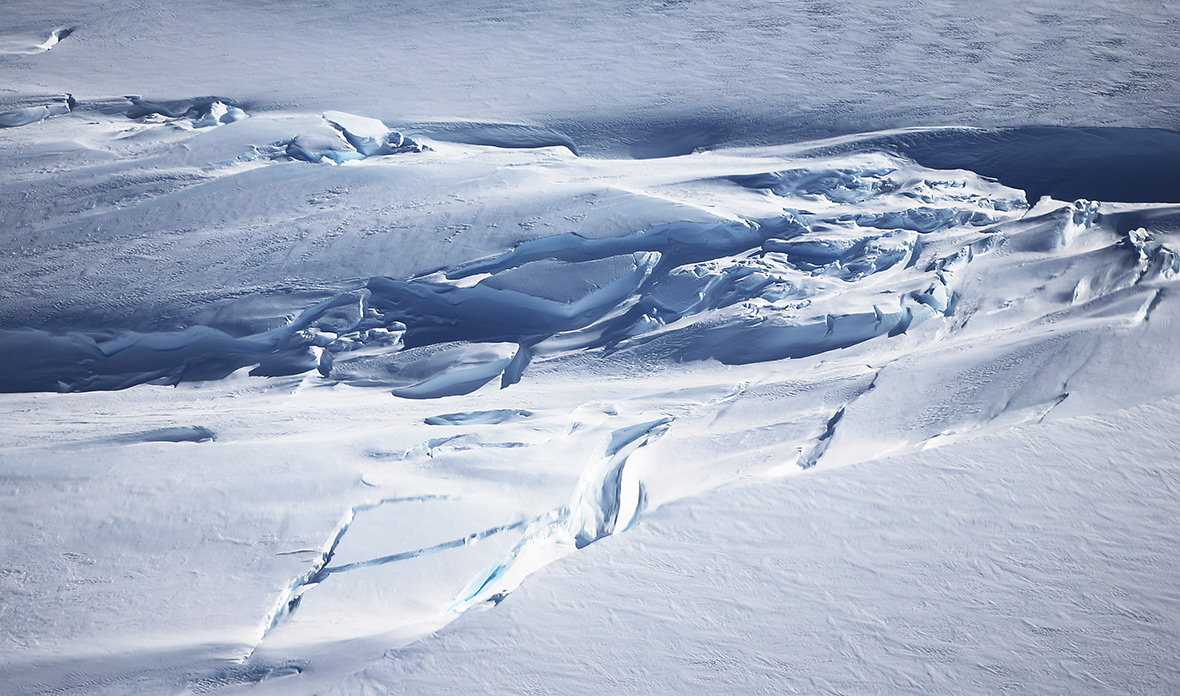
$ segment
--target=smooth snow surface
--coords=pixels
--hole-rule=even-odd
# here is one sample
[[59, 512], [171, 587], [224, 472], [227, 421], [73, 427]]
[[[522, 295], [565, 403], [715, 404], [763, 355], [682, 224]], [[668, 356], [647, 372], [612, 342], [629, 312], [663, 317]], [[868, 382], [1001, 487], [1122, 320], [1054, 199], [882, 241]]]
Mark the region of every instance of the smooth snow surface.
[[694, 148], [737, 139], [766, 143], [914, 125], [1025, 126], [1046, 125], [1180, 128], [1174, 95], [1180, 92], [1180, 21], [1173, 3], [1149, 0], [1089, 3], [1084, 9], [1053, 0], [996, 0], [967, 7], [944, 0], [787, 0], [753, 5], [733, 0], [591, 0], [586, 2], [466, 0], [456, 3], [387, 3], [376, 0], [349, 0], [345, 3], [226, 3], [220, 0], [131, 0], [112, 7], [82, 0], [58, 0], [50, 4], [9, 2], [0, 11], [0, 34], [39, 43], [57, 26], [78, 28], [46, 54], [1, 57], [5, 87], [19, 92], [72, 91], [84, 100], [131, 93], [173, 99], [202, 94], [227, 94], [268, 109], [340, 110], [395, 121], [539, 125], [567, 133], [580, 143], [643, 156], [688, 153]]
[[1179, 689], [1179, 514], [1180, 136], [1174, 130], [1180, 19], [1165, 3], [1106, 3], [1083, 11], [1041, 1], [970, 9], [946, 3], [775, 3], [757, 8], [708, 2], [423, 5], [167, 2], [109, 7], [73, 2], [0, 7], [0, 501], [0, 690], [16, 693], [1168, 693]]

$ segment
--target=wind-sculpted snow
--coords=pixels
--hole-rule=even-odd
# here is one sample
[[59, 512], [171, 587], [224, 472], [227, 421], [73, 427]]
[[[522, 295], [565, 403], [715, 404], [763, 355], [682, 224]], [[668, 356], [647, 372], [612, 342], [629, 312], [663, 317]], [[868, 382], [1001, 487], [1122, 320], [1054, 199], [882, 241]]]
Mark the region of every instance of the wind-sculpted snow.
[[626, 530], [644, 511], [647, 501], [642, 481], [629, 473], [626, 466], [632, 454], [664, 433], [673, 419], [664, 417], [653, 421], [641, 423], [613, 430], [595, 453], [594, 460], [585, 470], [569, 502], [532, 523], [514, 548], [471, 582], [447, 609], [447, 613], [460, 613], [483, 602], [498, 603], [530, 573], [556, 559], [610, 535]]
[[197, 443], [211, 441], [216, 439], [212, 431], [202, 426], [181, 426], [177, 427], [162, 428], [133, 435], [126, 436], [128, 442], [138, 441], [147, 442], [192, 442]]
[[0, 3], [0, 622], [0, 692], [40, 694], [829, 693], [1180, 693], [1180, 534], [1180, 374], [1174, 356], [1180, 332], [1180, 25], [1175, 2], [1020, 0], [956, 5], [945, 0], [447, 3], [10, 0]]
[[13, 128], [33, 124], [55, 116], [59, 116], [70, 113], [78, 105], [71, 94], [47, 103], [21, 107], [0, 112], [0, 128]]
[[150, 101], [137, 96], [128, 96], [131, 106], [126, 113], [129, 118], [140, 119], [151, 117], [160, 117], [174, 121], [186, 119], [196, 128], [204, 128], [234, 122], [247, 118], [246, 112], [232, 100], [219, 97], [205, 97], [165, 101]]
[[0, 34], [0, 56], [11, 55], [33, 55], [51, 50], [59, 43], [73, 34], [76, 28], [71, 27], [63, 27], [51, 30], [47, 34], [41, 33], [7, 34]]
[[657, 252], [665, 269], [675, 268], [689, 263], [709, 260], [751, 250], [775, 236], [791, 236], [806, 230], [793, 213], [777, 219], [766, 221], [738, 220], [709, 224], [678, 222], [661, 225], [629, 235], [589, 239], [575, 233], [525, 242], [510, 252], [490, 259], [465, 265], [447, 274], [448, 279], [457, 279], [483, 273], [495, 273], [533, 261], [552, 259], [571, 262], [593, 261], [619, 255], [643, 252]]
[[[339, 112], [277, 114], [251, 108], [250, 118], [222, 120], [234, 102], [210, 98], [172, 102], [90, 101], [34, 127], [0, 131], [10, 179], [0, 187], [0, 215], [12, 237], [0, 259], [0, 387], [12, 408], [14, 449], [83, 459], [156, 508], [127, 516], [136, 530], [174, 523], [195, 531], [160, 533], [167, 543], [242, 561], [200, 560], [248, 583], [184, 576], [238, 594], [224, 652], [245, 663], [202, 677], [226, 689], [263, 679], [318, 679], [314, 653], [375, 640], [384, 651], [419, 639], [469, 611], [494, 606], [546, 564], [624, 532], [665, 504], [733, 483], [757, 481], [913, 451], [1062, 414], [1091, 413], [1096, 370], [1117, 372], [1128, 393], [1180, 394], [1156, 349], [1175, 321], [1170, 289], [1180, 274], [1180, 209], [1165, 204], [1043, 199], [964, 170], [930, 170], [864, 139], [646, 160], [596, 160], [550, 144], [533, 149], [405, 138], [384, 122]], [[172, 621], [188, 630], [207, 622], [205, 595], [160, 581]], [[99, 503], [79, 533], [132, 538]], [[195, 514], [185, 491], [202, 485], [233, 514]], [[42, 425], [22, 404], [50, 403], [64, 414]], [[84, 437], [59, 438], [57, 432], [91, 420]], [[232, 495], [239, 473], [254, 487]], [[103, 606], [94, 593], [78, 602]]]
[[574, 154], [579, 154], [579, 146], [566, 134], [553, 129], [533, 125], [489, 123], [434, 123], [416, 125], [415, 131], [434, 140], [446, 141], [490, 146], [502, 148], [527, 148], [564, 147]]
[[859, 203], [879, 195], [892, 192], [899, 188], [899, 184], [889, 177], [896, 169], [869, 166], [861, 168], [817, 169], [806, 168], [731, 177], [734, 182], [750, 188], [765, 189], [777, 195], [785, 197], [802, 194], [823, 197], [832, 202], [841, 203]]
[[323, 114], [324, 123], [312, 131], [300, 134], [285, 144], [285, 154], [292, 158], [314, 163], [327, 161], [336, 164], [377, 156], [422, 151], [422, 146], [398, 132], [390, 129], [378, 120], [336, 111], [330, 111]]
[[[7, 391], [76, 391], [122, 389], [137, 384], [214, 380], [246, 367], [253, 376], [278, 376], [317, 372], [324, 381], [386, 387], [402, 398], [427, 399], [471, 393], [498, 378], [502, 388], [526, 378], [530, 364], [586, 352], [633, 354], [648, 359], [743, 364], [811, 356], [901, 334], [933, 318], [953, 316], [962, 297], [961, 278], [976, 257], [1007, 245], [1024, 253], [1058, 253], [1101, 226], [1102, 206], [1085, 200], [1028, 218], [1016, 193], [1000, 189], [990, 195], [966, 179], [942, 179], [903, 172], [904, 162], [879, 159], [853, 167], [814, 166], [730, 178], [738, 185], [787, 202], [777, 217], [667, 222], [631, 232], [591, 237], [571, 232], [528, 239], [506, 252], [409, 279], [375, 277], [306, 309], [281, 326], [243, 336], [212, 325], [193, 325], [178, 331], [148, 332], [117, 329], [61, 332], [13, 327], [0, 330], [0, 343], [9, 357], [0, 369], [0, 389]], [[323, 127], [344, 151], [362, 158], [418, 148], [379, 121], [327, 111]], [[189, 116], [223, 102], [137, 104], [172, 117]], [[1141, 254], [1162, 258], [1173, 252], [1162, 245], [1149, 253], [1141, 243], [1130, 253], [1115, 254], [1110, 263], [1132, 265]], [[1131, 239], [1124, 231], [1102, 242], [1114, 250]], [[917, 198], [923, 206], [900, 207]], [[822, 200], [823, 212], [808, 210]]]
[[426, 418], [424, 422], [429, 425], [444, 425], [461, 426], [477, 424], [499, 424], [522, 418], [529, 418], [533, 413], [522, 409], [495, 409], [495, 410], [441, 414]]

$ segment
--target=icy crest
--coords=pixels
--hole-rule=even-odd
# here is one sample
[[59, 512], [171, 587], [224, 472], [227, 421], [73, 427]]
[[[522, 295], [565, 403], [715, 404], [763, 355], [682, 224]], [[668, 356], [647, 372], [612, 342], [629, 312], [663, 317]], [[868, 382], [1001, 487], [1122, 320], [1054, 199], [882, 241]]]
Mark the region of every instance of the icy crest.
[[0, 128], [10, 128], [28, 125], [39, 122], [54, 116], [58, 116], [70, 113], [78, 104], [70, 94], [43, 104], [27, 106], [0, 112]]
[[[1022, 253], [1066, 255], [1108, 247], [1109, 267], [1127, 266], [1127, 276], [1105, 271], [1101, 282], [1078, 278], [1076, 296], [1091, 299], [1134, 283], [1167, 281], [1177, 272], [1176, 254], [1134, 231], [1121, 236], [1103, 226], [1101, 205], [1087, 200], [1065, 205], [1047, 201], [1027, 216], [1015, 192], [962, 177], [954, 180], [929, 176], [903, 161], [875, 155], [834, 165], [818, 159], [785, 171], [729, 177], [740, 187], [763, 191], [780, 201], [780, 214], [701, 221], [674, 221], [605, 236], [569, 232], [531, 238], [504, 252], [415, 278], [374, 277], [308, 308], [284, 325], [248, 335], [231, 334], [216, 326], [195, 325], [173, 332], [52, 332], [13, 328], [0, 332], [0, 341], [14, 357], [0, 373], [0, 388], [8, 391], [121, 389], [136, 384], [218, 379], [245, 367], [256, 377], [317, 373], [325, 381], [390, 388], [397, 397], [420, 399], [467, 394], [497, 379], [503, 388], [521, 381], [535, 362], [561, 360], [579, 354], [634, 356], [642, 360], [750, 363], [807, 357], [903, 334], [934, 318], [954, 316], [976, 272], [976, 259], [1006, 245]], [[340, 161], [421, 149], [377, 120], [328, 111], [319, 129], [289, 141], [286, 153], [307, 161]], [[154, 113], [219, 121], [229, 112], [220, 100], [150, 105]]]
[[166, 101], [150, 101], [138, 96], [129, 96], [132, 107], [126, 112], [129, 118], [144, 120], [151, 119], [161, 119], [176, 124], [187, 123], [194, 128], [205, 128], [239, 121], [248, 117], [245, 111], [232, 100], [219, 97], [204, 97]]
[[421, 152], [423, 147], [394, 130], [390, 129], [379, 120], [336, 111], [328, 111], [323, 114], [323, 124], [312, 131], [300, 134], [285, 144], [285, 154], [292, 158], [314, 163], [327, 162], [337, 164], [369, 157], [412, 152]]

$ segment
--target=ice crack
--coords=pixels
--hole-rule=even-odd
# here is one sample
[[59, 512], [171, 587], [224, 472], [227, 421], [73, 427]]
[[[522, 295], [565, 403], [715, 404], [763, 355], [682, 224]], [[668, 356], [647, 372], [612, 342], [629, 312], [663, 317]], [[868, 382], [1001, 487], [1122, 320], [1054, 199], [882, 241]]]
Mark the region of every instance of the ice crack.
[[424, 495], [418, 496], [384, 498], [374, 502], [353, 506], [345, 513], [333, 534], [321, 549], [319, 557], [306, 572], [291, 581], [278, 598], [274, 606], [264, 619], [258, 631], [254, 645], [250, 652], [251, 655], [271, 631], [292, 611], [296, 608], [303, 593], [309, 587], [319, 583], [329, 574], [324, 572], [326, 567], [332, 559], [343, 538], [353, 523], [358, 514], [389, 504], [432, 501], [450, 499], [449, 496]]
[[568, 504], [543, 516], [529, 525], [521, 539], [509, 553], [471, 581], [446, 610], [449, 614], [461, 613], [484, 602], [498, 603], [530, 574], [558, 558], [630, 527], [647, 508], [647, 499], [642, 480], [627, 470], [627, 463], [635, 452], [665, 434], [673, 421], [670, 416], [613, 430], [608, 436], [595, 460], [585, 471]]

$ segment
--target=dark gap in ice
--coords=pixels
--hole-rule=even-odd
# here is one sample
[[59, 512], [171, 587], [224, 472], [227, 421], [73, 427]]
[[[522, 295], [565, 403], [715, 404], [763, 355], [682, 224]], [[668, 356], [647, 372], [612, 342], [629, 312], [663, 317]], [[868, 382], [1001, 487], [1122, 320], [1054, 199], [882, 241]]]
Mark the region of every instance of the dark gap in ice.
[[52, 117], [70, 113], [77, 108], [78, 103], [70, 93], [63, 96], [57, 97], [25, 100], [18, 102], [19, 106], [0, 112], [0, 128], [14, 128], [38, 123]]
[[824, 441], [829, 439], [834, 435], [836, 426], [843, 417], [845, 410], [842, 406], [829, 420], [826, 425], [824, 432], [819, 436], [818, 441]]
[[474, 578], [447, 609], [448, 613], [463, 611], [472, 604], [483, 602], [499, 603], [511, 589], [497, 588], [497, 584], [533, 544], [552, 544], [555, 538], [571, 536], [575, 547], [581, 549], [601, 539], [627, 529], [643, 514], [648, 504], [646, 491], [642, 481], [636, 481], [635, 498], [625, 500], [624, 472], [630, 457], [638, 450], [666, 433], [674, 419], [669, 416], [617, 429], [610, 434], [601, 453], [590, 466], [568, 504], [533, 522], [515, 547], [495, 563]]
[[216, 440], [215, 434], [207, 428], [202, 426], [177, 426], [161, 428], [125, 436], [123, 440], [130, 442], [171, 442], [175, 443], [186, 442], [198, 443]]
[[320, 582], [331, 574], [347, 572], [363, 568], [374, 567], [390, 563], [417, 558], [439, 552], [468, 545], [500, 533], [523, 527], [526, 523], [522, 520], [518, 522], [497, 526], [430, 546], [410, 551], [396, 553], [367, 560], [322, 568], [313, 579], [314, 584]]
[[823, 432], [819, 434], [809, 452], [800, 455], [799, 464], [801, 468], [806, 469], [815, 466], [831, 444], [831, 440], [835, 436], [837, 427], [844, 417], [847, 407], [869, 392], [873, 391], [882, 371], [878, 370], [866, 387], [855, 394], [842, 406], [833, 415], [827, 422]]
[[251, 655], [267, 634], [277, 626], [283, 619], [297, 608], [302, 596], [307, 587], [317, 584], [327, 577], [326, 566], [330, 563], [344, 536], [349, 530], [357, 515], [384, 505], [449, 499], [449, 496], [421, 495], [386, 498], [371, 503], [361, 504], [350, 508], [335, 531], [328, 544], [317, 559], [305, 573], [291, 581], [285, 591], [281, 594], [275, 607], [264, 620], [259, 641], [251, 651]]
[[912, 159], [921, 165], [937, 169], [965, 169], [997, 180], [1004, 185], [1024, 190], [1031, 204], [1047, 195], [1059, 200], [1087, 199], [1113, 202], [1180, 203], [1180, 133], [1161, 129], [1103, 127], [1085, 128], [1034, 126], [994, 130], [950, 129], [923, 130], [871, 139], [857, 149], [890, 149]]

